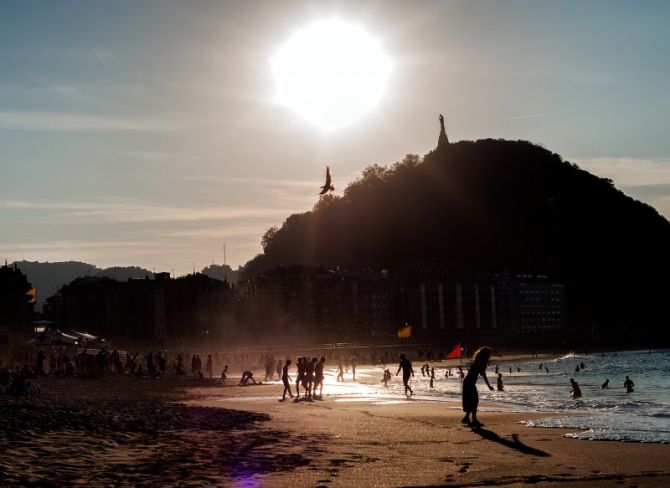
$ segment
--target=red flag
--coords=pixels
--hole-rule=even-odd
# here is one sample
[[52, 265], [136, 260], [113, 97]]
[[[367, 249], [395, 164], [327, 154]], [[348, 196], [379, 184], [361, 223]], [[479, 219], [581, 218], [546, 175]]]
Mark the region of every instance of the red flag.
[[460, 359], [461, 355], [461, 347], [460, 343], [455, 346], [447, 356], [446, 359]]

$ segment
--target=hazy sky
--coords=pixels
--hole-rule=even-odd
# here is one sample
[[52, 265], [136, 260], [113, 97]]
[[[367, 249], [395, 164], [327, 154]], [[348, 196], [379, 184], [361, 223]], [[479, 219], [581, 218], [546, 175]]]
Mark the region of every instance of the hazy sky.
[[[183, 273], [223, 259], [222, 244], [226, 242], [228, 263], [237, 267], [259, 252], [262, 233], [292, 213], [312, 208], [327, 164], [331, 167], [338, 193], [370, 163], [393, 163], [408, 153], [425, 154], [435, 146], [439, 128], [436, 115], [445, 113], [450, 140], [489, 138], [528, 139], [599, 175], [613, 178], [617, 187], [670, 217], [670, 2], [562, 1], [318, 2], [45, 1], [4, 1], [0, 7], [0, 258], [38, 260], [82, 260], [102, 266], [133, 265]], [[378, 107], [354, 125], [324, 133], [275, 103], [270, 60], [279, 46], [294, 32], [316, 20], [333, 18], [360, 25], [377, 38], [393, 63], [390, 81]]]

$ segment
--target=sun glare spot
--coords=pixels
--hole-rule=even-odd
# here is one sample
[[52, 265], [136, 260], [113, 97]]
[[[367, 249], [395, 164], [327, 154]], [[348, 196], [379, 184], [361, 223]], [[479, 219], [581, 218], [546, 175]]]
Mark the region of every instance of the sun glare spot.
[[331, 130], [351, 124], [376, 107], [384, 94], [392, 66], [391, 60], [384, 52], [379, 42], [361, 27], [335, 20], [315, 22], [291, 36], [277, 51], [272, 60], [272, 70], [276, 84], [275, 101], [290, 108], [300, 116], [323, 130]]

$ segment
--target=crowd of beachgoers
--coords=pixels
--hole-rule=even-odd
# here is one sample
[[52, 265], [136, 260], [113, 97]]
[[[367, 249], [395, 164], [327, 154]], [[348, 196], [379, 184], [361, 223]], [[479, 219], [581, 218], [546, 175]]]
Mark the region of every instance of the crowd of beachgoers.
[[[0, 354], [0, 393], [16, 395], [39, 394], [38, 378], [42, 376], [100, 378], [111, 375], [126, 375], [140, 378], [191, 377], [197, 380], [212, 379], [224, 384], [239, 370], [239, 385], [257, 384], [262, 381], [282, 380], [285, 384], [292, 373], [290, 369], [291, 360], [278, 358], [296, 357], [296, 355], [244, 351], [223, 353], [177, 352], [166, 351], [132, 352], [109, 348], [91, 349], [71, 347], [51, 347], [47, 348], [24, 348]], [[364, 354], [355, 350], [341, 351], [330, 355], [337, 365], [338, 381], [342, 381], [344, 373], [352, 370], [355, 381], [356, 363], [383, 364], [397, 362], [397, 354], [387, 348], [365, 350]], [[311, 398], [316, 386], [322, 386], [325, 355], [334, 352], [323, 350], [317, 355], [299, 356], [295, 362], [297, 395], [302, 384], [306, 397]], [[444, 352], [436, 353], [430, 349], [418, 347], [414, 351], [413, 357], [434, 361], [442, 361], [445, 357]], [[260, 368], [264, 371], [263, 379], [254, 376]], [[288, 387], [283, 394], [293, 395]]]

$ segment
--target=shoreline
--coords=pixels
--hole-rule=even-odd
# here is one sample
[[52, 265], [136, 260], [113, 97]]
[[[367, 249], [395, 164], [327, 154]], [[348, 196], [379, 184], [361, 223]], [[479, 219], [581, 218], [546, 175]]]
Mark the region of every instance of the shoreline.
[[543, 482], [543, 486], [620, 486], [622, 481], [653, 487], [670, 486], [669, 444], [604, 441], [593, 444], [564, 437], [563, 429], [525, 426], [519, 421], [549, 417], [545, 412], [488, 411], [496, 402], [482, 402], [482, 429], [474, 430], [460, 424], [462, 413], [457, 403], [392, 397], [382, 399], [348, 395], [326, 395], [323, 401], [280, 402], [282, 387], [278, 382], [255, 386], [217, 385], [215, 381], [167, 378], [156, 380], [112, 375], [101, 380], [51, 377], [40, 379], [43, 393], [40, 397], [0, 397], [0, 441], [5, 448], [0, 454], [0, 472], [6, 485], [47, 484], [62, 486], [90, 483], [100, 486], [140, 484], [148, 486], [347, 486], [505, 486]]

